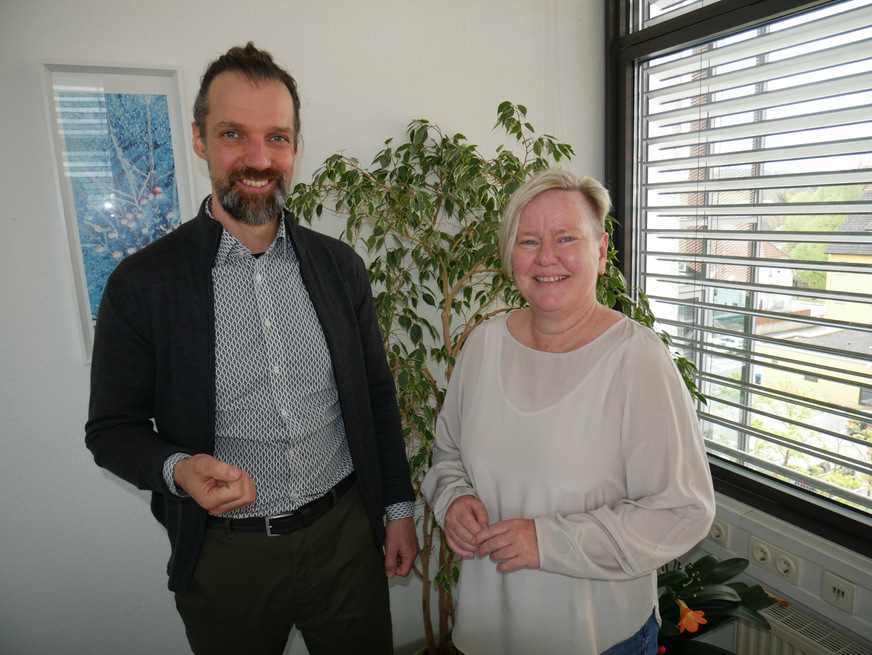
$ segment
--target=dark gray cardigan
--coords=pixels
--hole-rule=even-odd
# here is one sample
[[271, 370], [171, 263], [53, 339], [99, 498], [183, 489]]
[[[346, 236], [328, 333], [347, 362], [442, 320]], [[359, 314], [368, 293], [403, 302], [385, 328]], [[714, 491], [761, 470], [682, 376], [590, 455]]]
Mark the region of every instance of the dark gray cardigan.
[[[215, 337], [212, 268], [223, 227], [207, 216], [203, 204], [197, 217], [170, 234], [122, 261], [107, 282], [97, 319], [92, 362], [89, 416], [86, 428], [86, 443], [98, 464], [141, 489], [152, 491], [151, 511], [167, 529], [172, 548], [168, 568], [170, 590], [184, 594], [194, 570], [205, 526], [206, 512], [190, 499], [179, 499], [167, 489], [162, 472], [163, 463], [172, 452], [213, 453], [215, 438]], [[289, 212], [284, 215], [287, 232], [298, 255], [302, 277], [322, 325], [330, 351], [349, 445], [364, 503], [378, 542], [384, 541], [384, 506], [413, 499], [393, 379], [386, 361], [364, 263], [347, 244], [297, 225]]]

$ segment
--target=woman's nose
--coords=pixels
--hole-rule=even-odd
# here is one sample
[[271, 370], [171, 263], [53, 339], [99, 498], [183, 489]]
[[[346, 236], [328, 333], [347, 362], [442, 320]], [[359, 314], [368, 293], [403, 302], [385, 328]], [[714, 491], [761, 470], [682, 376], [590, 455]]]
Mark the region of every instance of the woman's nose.
[[537, 260], [540, 265], [545, 264], [550, 264], [556, 262], [556, 251], [553, 245], [544, 241], [539, 249]]

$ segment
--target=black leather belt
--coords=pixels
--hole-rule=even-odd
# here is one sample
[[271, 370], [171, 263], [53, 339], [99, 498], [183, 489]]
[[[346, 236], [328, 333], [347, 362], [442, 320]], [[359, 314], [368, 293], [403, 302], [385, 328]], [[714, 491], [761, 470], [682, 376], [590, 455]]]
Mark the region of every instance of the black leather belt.
[[256, 517], [236, 519], [209, 515], [207, 525], [221, 525], [235, 531], [259, 532], [271, 537], [289, 534], [303, 528], [311, 525], [335, 506], [341, 496], [350, 489], [355, 480], [355, 473], [352, 472], [323, 496], [285, 515], [270, 517]]

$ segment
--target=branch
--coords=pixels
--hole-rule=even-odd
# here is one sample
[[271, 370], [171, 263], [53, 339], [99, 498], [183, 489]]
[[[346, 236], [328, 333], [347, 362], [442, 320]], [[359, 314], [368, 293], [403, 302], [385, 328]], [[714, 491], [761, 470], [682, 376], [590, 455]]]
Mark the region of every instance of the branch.
[[[479, 325], [490, 318], [515, 309], [512, 307], [503, 307], [487, 313], [481, 316], [479, 319], [467, 324], [457, 341], [457, 352], [461, 349], [463, 344], [471, 332]], [[456, 357], [456, 352], [451, 355]]]

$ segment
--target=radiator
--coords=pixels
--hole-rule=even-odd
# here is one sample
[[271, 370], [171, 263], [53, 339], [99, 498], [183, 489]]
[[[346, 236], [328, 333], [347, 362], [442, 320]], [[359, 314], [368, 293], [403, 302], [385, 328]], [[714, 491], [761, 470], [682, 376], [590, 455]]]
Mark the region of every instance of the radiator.
[[738, 622], [736, 634], [736, 655], [872, 655], [872, 651], [852, 641], [829, 627], [790, 607], [786, 608], [776, 604], [761, 611], [771, 625], [771, 631], [766, 631], [743, 621]]

